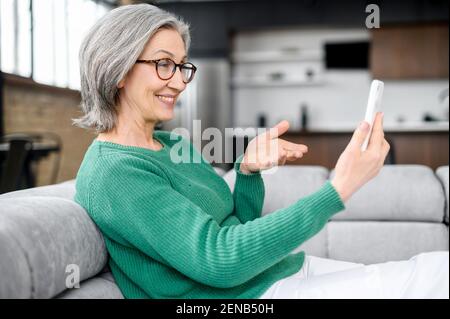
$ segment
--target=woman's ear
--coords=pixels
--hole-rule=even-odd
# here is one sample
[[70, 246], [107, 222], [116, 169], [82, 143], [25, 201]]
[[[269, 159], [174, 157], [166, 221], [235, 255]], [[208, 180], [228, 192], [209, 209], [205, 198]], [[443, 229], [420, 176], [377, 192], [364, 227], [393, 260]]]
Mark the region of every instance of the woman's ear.
[[120, 81], [117, 86], [119, 89], [123, 88], [125, 84], [125, 79], [124, 79]]

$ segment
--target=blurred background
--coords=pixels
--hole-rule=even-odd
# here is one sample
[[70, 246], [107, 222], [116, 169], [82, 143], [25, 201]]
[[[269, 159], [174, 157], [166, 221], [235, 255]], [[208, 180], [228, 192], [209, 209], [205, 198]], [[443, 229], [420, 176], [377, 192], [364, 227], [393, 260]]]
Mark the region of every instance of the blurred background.
[[[191, 25], [192, 45], [189, 53], [190, 59], [198, 68], [197, 76], [178, 100], [175, 119], [157, 127], [166, 130], [181, 127], [188, 129], [194, 139], [199, 132], [192, 121], [201, 119], [201, 130], [211, 127], [217, 127], [223, 134], [223, 141], [216, 141], [225, 152], [238, 156], [236, 145], [245, 144], [251, 136], [245, 136], [237, 131], [225, 135], [225, 128], [268, 128], [284, 118], [291, 123], [290, 131], [284, 135], [285, 139], [309, 145], [309, 153], [293, 165], [319, 165], [332, 169], [348, 142], [354, 129], [364, 116], [371, 81], [375, 78], [385, 82], [382, 106], [385, 116], [385, 131], [392, 148], [385, 164], [424, 164], [434, 169], [442, 165], [448, 165], [449, 129], [448, 1], [431, 0], [367, 1], [348, 0], [340, 1], [309, 0], [289, 1], [228, 1], [36, 0], [0, 0], [0, 136], [1, 192], [59, 182], [75, 178], [85, 152], [96, 135], [71, 125], [71, 119], [80, 116], [78, 48], [89, 27], [104, 14], [117, 6], [144, 2], [154, 4], [180, 16]], [[380, 28], [367, 28], [366, 19], [373, 12], [365, 12], [368, 4], [378, 4]], [[226, 169], [232, 168], [230, 163], [215, 163], [212, 156], [204, 155], [216, 166]]]

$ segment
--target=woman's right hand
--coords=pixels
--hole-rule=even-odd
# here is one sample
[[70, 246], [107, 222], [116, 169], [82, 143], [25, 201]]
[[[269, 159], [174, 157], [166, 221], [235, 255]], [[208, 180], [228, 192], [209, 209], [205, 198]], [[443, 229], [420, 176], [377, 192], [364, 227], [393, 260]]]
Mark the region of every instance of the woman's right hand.
[[335, 176], [331, 182], [345, 203], [358, 189], [378, 174], [383, 165], [390, 148], [390, 146], [384, 138], [383, 125], [383, 114], [377, 112], [368, 147], [363, 153], [361, 147], [369, 131], [369, 123], [363, 121], [355, 131], [351, 140], [346, 148], [339, 158], [335, 168]]

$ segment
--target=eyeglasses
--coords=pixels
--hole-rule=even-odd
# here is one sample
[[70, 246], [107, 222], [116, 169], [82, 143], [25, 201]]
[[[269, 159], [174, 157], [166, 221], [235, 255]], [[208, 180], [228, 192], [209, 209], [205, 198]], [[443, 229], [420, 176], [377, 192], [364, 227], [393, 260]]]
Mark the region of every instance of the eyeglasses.
[[186, 84], [191, 82], [197, 69], [193, 64], [189, 62], [177, 64], [172, 60], [168, 58], [152, 60], [137, 60], [136, 63], [143, 63], [150, 64], [154, 62], [158, 76], [162, 80], [168, 80], [172, 78], [176, 71], [177, 66], [180, 69], [182, 77], [183, 82]]

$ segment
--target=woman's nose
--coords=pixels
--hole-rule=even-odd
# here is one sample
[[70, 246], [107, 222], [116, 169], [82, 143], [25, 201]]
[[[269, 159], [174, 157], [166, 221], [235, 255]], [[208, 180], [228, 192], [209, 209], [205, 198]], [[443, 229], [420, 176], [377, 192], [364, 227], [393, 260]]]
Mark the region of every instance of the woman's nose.
[[186, 85], [183, 81], [181, 70], [177, 67], [175, 73], [171, 79], [169, 80], [168, 85], [170, 87], [178, 90], [181, 91], [185, 89]]

